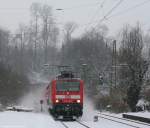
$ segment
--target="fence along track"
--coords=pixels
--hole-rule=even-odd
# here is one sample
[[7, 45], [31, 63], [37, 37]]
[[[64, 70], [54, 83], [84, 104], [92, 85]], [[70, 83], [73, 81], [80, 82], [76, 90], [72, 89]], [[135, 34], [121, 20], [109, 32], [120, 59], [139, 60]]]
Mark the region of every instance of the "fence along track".
[[145, 123], [141, 122], [128, 119], [118, 117], [110, 115], [99, 113], [98, 114], [106, 116], [111, 117], [122, 120], [124, 120], [135, 123], [144, 125], [149, 126], [150, 126], [150, 124]]

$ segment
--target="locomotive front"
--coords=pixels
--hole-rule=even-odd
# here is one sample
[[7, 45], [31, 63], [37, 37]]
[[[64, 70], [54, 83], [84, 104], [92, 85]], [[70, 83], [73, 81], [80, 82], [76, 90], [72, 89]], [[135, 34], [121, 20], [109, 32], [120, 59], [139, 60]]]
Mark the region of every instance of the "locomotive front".
[[82, 116], [83, 110], [83, 86], [84, 84], [82, 80], [76, 78], [68, 77], [61, 77], [63, 76], [59, 77], [55, 80], [52, 83], [52, 93], [51, 91], [52, 96], [52, 98], [51, 96], [53, 102], [52, 107], [52, 111], [51, 111], [53, 115], [57, 118], [61, 117], [66, 118], [70, 117], [73, 118]]

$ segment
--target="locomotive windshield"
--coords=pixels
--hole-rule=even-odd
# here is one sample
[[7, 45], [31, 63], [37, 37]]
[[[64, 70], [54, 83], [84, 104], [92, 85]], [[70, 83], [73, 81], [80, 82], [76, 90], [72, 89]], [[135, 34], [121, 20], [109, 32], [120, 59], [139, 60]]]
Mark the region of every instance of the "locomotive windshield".
[[71, 81], [67, 82], [69, 81], [57, 81], [56, 86], [56, 90], [59, 91], [79, 91], [80, 89], [80, 83], [76, 81], [75, 82]]

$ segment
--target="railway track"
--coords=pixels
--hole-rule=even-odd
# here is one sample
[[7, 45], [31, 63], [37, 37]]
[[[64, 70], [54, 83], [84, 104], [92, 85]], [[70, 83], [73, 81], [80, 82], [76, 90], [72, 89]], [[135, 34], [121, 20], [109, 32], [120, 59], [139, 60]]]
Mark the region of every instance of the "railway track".
[[150, 124], [142, 122], [137, 121], [124, 118], [114, 116], [106, 114], [100, 113], [97, 114], [104, 115], [105, 116], [114, 118], [127, 121], [132, 122], [137, 124], [141, 124], [146, 126], [150, 126]]
[[65, 123], [61, 121], [61, 123], [65, 128], [69, 128]]
[[80, 128], [93, 128], [91, 127], [90, 127], [87, 125], [81, 122], [77, 121], [71, 122], [67, 122], [61, 121], [61, 124], [66, 128], [78, 128], [79, 124], [80, 126]]
[[[147, 127], [148, 128], [150, 128], [150, 125], [148, 124], [147, 124], [141, 122], [131, 121], [130, 119], [130, 121], [126, 119], [124, 119], [117, 117], [105, 114], [99, 113], [98, 117], [108, 120], [114, 122], [129, 126], [133, 128], [143, 128], [144, 125], [144, 128], [146, 124]], [[136, 126], [139, 125], [141, 126]]]
[[79, 122], [80, 121], [75, 121], [77, 122], [81, 125], [87, 128], [92, 128], [88, 126], [83, 123]]

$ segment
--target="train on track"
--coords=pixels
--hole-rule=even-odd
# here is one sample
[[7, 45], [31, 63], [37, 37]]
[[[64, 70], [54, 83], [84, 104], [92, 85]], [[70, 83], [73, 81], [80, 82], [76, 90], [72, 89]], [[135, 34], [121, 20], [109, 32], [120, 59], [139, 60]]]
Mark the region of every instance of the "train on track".
[[76, 78], [72, 71], [62, 71], [57, 77], [52, 80], [46, 88], [45, 95], [45, 97], [49, 112], [53, 115], [55, 119], [76, 119], [82, 116], [83, 112], [83, 98], [84, 82], [80, 78]]

